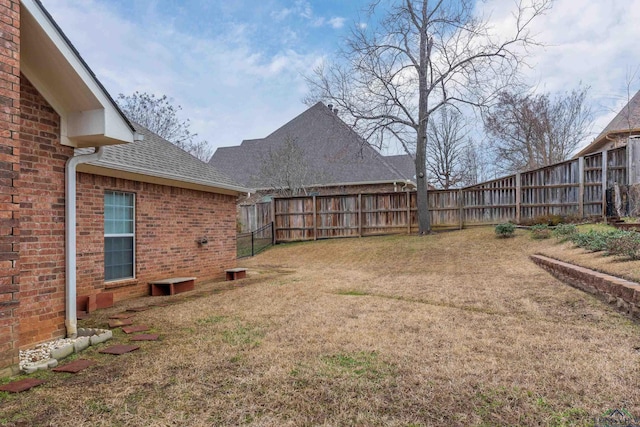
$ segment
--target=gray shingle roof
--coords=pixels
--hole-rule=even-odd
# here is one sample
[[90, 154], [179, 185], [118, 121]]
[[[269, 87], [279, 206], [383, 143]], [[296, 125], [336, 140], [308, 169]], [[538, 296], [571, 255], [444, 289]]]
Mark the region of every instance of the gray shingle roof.
[[596, 139], [596, 141], [608, 133], [614, 131], [624, 131], [624, 130], [640, 128], [640, 91], [638, 91], [614, 118], [603, 130]]
[[[171, 143], [140, 125], [133, 123], [135, 130], [144, 136], [143, 140], [126, 144], [107, 146], [101, 159], [90, 164], [96, 166], [155, 177], [235, 191], [243, 192], [248, 191], [223, 172], [203, 162]], [[92, 149], [76, 149], [76, 153], [85, 154], [92, 151]]]
[[629, 134], [636, 134], [640, 126], [640, 91], [638, 91], [593, 141], [588, 145], [577, 153], [574, 157], [577, 157], [596, 152], [601, 150], [608, 143], [607, 135], [615, 132], [619, 132], [623, 133], [628, 130], [637, 130]]
[[[397, 180], [411, 180], [415, 174], [413, 167], [407, 170], [406, 164], [414, 161], [408, 156], [391, 156], [390, 162], [367, 143], [324, 104], [317, 103], [263, 139], [245, 140], [239, 146], [218, 148], [208, 163], [247, 187], [267, 188], [256, 181], [264, 161], [273, 152], [283, 145], [285, 140], [293, 139], [302, 150], [308, 165], [314, 169], [313, 182], [306, 182], [308, 186], [356, 183], [387, 182]], [[405, 161], [399, 158], [404, 157]]]
[[404, 155], [383, 156], [384, 161], [401, 173], [403, 175], [408, 176], [411, 180], [415, 182], [415, 174], [416, 172], [414, 159], [406, 154]]

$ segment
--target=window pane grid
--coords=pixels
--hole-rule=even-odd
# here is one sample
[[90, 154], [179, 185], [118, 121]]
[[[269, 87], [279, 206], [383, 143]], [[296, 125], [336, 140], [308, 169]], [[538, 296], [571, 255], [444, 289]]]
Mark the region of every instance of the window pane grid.
[[105, 192], [104, 205], [104, 223], [105, 229], [104, 252], [104, 263], [105, 281], [116, 280], [134, 277], [135, 249], [135, 199], [133, 193]]

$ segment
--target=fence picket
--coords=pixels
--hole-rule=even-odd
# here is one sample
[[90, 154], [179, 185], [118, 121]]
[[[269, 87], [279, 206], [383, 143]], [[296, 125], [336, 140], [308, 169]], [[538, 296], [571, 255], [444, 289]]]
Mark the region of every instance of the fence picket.
[[[460, 189], [428, 191], [428, 199], [432, 228], [460, 228], [466, 226], [493, 224], [510, 221], [520, 222], [544, 215], [579, 215], [583, 217], [602, 216], [606, 210], [606, 189], [617, 183], [628, 183], [627, 147], [620, 147], [534, 170], [508, 176]], [[273, 221], [273, 238], [276, 242], [398, 233], [410, 233], [417, 230], [417, 201], [415, 192], [382, 193], [318, 196], [276, 197], [269, 203], [240, 207], [239, 223], [259, 227]]]

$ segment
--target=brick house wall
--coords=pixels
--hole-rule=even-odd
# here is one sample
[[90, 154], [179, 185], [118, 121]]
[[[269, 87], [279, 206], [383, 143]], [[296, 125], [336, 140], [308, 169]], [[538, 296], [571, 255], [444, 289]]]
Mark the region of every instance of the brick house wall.
[[19, 195], [17, 188], [20, 166], [19, 116], [20, 106], [20, 15], [19, 11], [20, 5], [18, 1], [7, 0], [0, 3], [0, 374], [5, 366], [15, 365], [18, 361], [19, 320], [18, 313], [20, 277], [20, 241]]
[[64, 336], [65, 290], [65, 165], [68, 158], [73, 155], [73, 148], [60, 145], [60, 117], [25, 77], [21, 75], [21, 119], [20, 128], [22, 148], [20, 152], [21, 172], [19, 181], [21, 226], [20, 269], [20, 348], [44, 341]]
[[[77, 296], [87, 296], [103, 292], [113, 292], [115, 301], [148, 294], [148, 280], [180, 276], [197, 276], [197, 282], [224, 277], [224, 269], [235, 266], [235, 196], [224, 195], [82, 173], [77, 173]], [[15, 336], [7, 340], [4, 325], [0, 335], [7, 345], [24, 348], [65, 335], [65, 198], [64, 189], [66, 160], [73, 155], [73, 148], [60, 145], [60, 117], [26, 78], [21, 76], [20, 151], [21, 178], [15, 182], [20, 192], [20, 261], [19, 346]], [[136, 193], [136, 279], [104, 283], [104, 194], [106, 190]], [[211, 243], [199, 247], [196, 239], [206, 235]], [[6, 366], [17, 361], [13, 358], [4, 361], [0, 366]], [[9, 318], [17, 331], [16, 316]]]
[[[224, 277], [224, 269], [235, 267], [236, 253], [235, 228], [236, 196], [224, 195], [83, 173], [79, 173], [77, 182], [78, 196], [78, 236], [77, 279], [78, 295], [91, 295], [105, 291], [114, 293], [114, 301], [149, 294], [148, 281], [171, 277], [197, 276], [196, 284], [208, 280]], [[104, 283], [104, 192], [109, 190], [135, 193], [135, 249], [135, 279], [109, 282]], [[200, 246], [195, 240], [205, 235], [210, 243]]]

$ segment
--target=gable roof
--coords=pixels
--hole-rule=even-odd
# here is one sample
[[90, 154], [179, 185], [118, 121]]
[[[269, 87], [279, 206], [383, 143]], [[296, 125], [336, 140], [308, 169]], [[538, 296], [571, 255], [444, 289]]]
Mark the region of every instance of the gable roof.
[[414, 169], [407, 170], [406, 161], [402, 161], [401, 157], [413, 162], [409, 156], [382, 156], [326, 106], [321, 103], [317, 103], [263, 139], [244, 140], [240, 146], [218, 148], [209, 161], [210, 165], [217, 168], [245, 186], [251, 186], [259, 188], [268, 188], [265, 184], [256, 181], [264, 161], [273, 152], [279, 149], [288, 138], [294, 140], [304, 153], [305, 160], [316, 174], [311, 174], [314, 182], [305, 182], [309, 186], [347, 185], [381, 183], [411, 180], [415, 174]]
[[613, 138], [627, 135], [640, 134], [640, 91], [638, 91], [602, 131], [594, 140], [591, 144], [581, 150], [575, 157], [578, 157], [599, 151]]
[[132, 142], [135, 138], [134, 129], [94, 74], [39, 0], [21, 0], [20, 4], [20, 70], [61, 117], [61, 144], [74, 147], [89, 147]]
[[[185, 151], [140, 125], [133, 123], [137, 132], [143, 135], [144, 139], [127, 144], [104, 147], [104, 154], [100, 160], [85, 164], [78, 165], [78, 171], [107, 176], [111, 176], [145, 182], [226, 194], [235, 194], [248, 191], [225, 174], [196, 158]], [[92, 151], [89, 149], [76, 149], [76, 154], [84, 154]]]
[[405, 176], [409, 176], [411, 181], [415, 182], [415, 175], [416, 171], [415, 166], [415, 160], [410, 156], [405, 154], [401, 155], [384, 156], [383, 160], [400, 173]]

